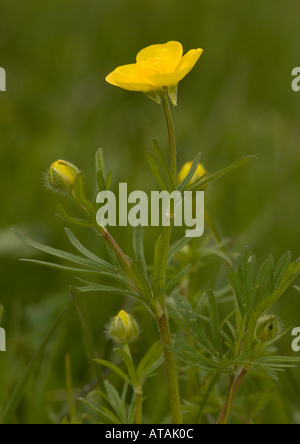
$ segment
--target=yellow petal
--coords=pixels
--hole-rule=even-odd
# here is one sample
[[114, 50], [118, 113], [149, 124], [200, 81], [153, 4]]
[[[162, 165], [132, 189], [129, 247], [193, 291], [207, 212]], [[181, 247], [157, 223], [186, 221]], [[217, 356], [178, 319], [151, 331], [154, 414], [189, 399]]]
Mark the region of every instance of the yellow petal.
[[190, 72], [197, 62], [203, 52], [203, 49], [198, 48], [200, 49], [195, 49], [191, 50], [183, 56], [178, 66], [177, 67], [176, 71], [185, 71]]
[[164, 87], [168, 87], [177, 85], [188, 73], [191, 69], [185, 69], [187, 70], [176, 71], [172, 73], [167, 73], [157, 74], [146, 77], [146, 79], [147, 83], [151, 84], [157, 89]]
[[149, 91], [153, 89], [153, 85], [147, 85], [144, 80], [139, 71], [136, 64], [131, 64], [129, 65], [124, 65], [119, 67], [111, 73], [106, 77], [106, 81], [111, 84], [131, 91]]
[[171, 73], [163, 73], [145, 76], [145, 81], [153, 85], [157, 88], [172, 86], [178, 84], [192, 69], [197, 62], [201, 55], [203, 51], [202, 49], [197, 49], [189, 51], [185, 56], [182, 57], [181, 61], [175, 71]]
[[140, 51], [137, 57], [137, 63], [146, 62], [152, 59], [159, 59], [163, 65], [166, 72], [171, 72], [175, 70], [179, 63], [182, 57], [183, 51], [182, 45], [178, 42], [174, 41], [171, 41], [165, 44], [160, 44], [152, 45]]

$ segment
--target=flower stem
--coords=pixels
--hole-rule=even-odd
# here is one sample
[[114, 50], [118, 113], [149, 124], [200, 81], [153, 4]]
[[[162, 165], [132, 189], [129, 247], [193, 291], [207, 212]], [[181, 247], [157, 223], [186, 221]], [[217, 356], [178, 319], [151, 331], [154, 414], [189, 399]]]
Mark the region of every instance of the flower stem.
[[219, 417], [217, 423], [217, 424], [222, 425], [223, 425], [227, 424], [230, 408], [232, 404], [233, 399], [234, 381], [234, 376], [235, 375], [231, 374], [229, 384], [227, 396], [226, 400]]
[[169, 101], [167, 95], [168, 94], [166, 94], [162, 96], [162, 101], [166, 118], [168, 130], [169, 137], [170, 157], [170, 164], [171, 174], [174, 184], [177, 182], [177, 156], [175, 136], [173, 121], [171, 113]]
[[228, 390], [227, 398], [220, 415], [218, 419], [217, 424], [227, 424], [230, 410], [233, 403], [240, 390], [246, 376], [248, 372], [248, 370], [247, 366], [244, 366], [241, 370], [239, 374], [238, 374], [235, 379], [234, 375], [230, 375], [229, 389]]
[[[180, 403], [180, 398], [178, 380], [176, 368], [175, 359], [173, 353], [164, 346], [164, 353], [167, 375], [169, 391], [169, 396], [172, 415], [172, 420], [173, 424], [182, 424], [182, 417]], [[171, 347], [172, 343], [168, 319], [165, 311], [162, 316], [157, 320], [161, 338], [162, 344]]]
[[[182, 424], [182, 417], [178, 379], [175, 359], [173, 353], [166, 347], [172, 347], [172, 341], [168, 317], [167, 315], [165, 301], [165, 294], [161, 294], [159, 298], [161, 313], [156, 315], [161, 341], [164, 346], [164, 354], [169, 393], [170, 404], [173, 424]], [[175, 133], [168, 98], [166, 93], [162, 98], [168, 130], [169, 137], [170, 155], [171, 175], [175, 185], [177, 180], [176, 151]], [[170, 246], [172, 231], [172, 220], [170, 220], [170, 225], [165, 227], [164, 226], [160, 270], [160, 275], [162, 286], [166, 283], [168, 254]]]
[[143, 396], [143, 392], [141, 387], [135, 387], [134, 392], [135, 390], [136, 405], [135, 420], [135, 424], [140, 425], [138, 424], [142, 424], [142, 412]]

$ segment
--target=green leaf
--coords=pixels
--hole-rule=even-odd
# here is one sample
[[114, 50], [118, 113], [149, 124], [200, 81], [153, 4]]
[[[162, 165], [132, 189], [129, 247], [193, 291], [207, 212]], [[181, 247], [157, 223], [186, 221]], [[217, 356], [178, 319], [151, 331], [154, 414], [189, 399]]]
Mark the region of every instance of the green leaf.
[[[184, 322], [188, 331], [192, 331], [196, 336], [198, 332], [198, 320], [196, 315], [190, 303], [185, 297], [178, 295], [174, 295], [173, 298], [174, 303], [175, 313], [180, 314], [179, 319]], [[174, 314], [174, 311], [171, 312]]]
[[156, 140], [152, 140], [155, 153], [158, 159], [160, 165], [165, 175], [167, 182], [169, 186], [169, 191], [174, 191], [175, 189], [175, 185], [172, 178], [170, 171], [165, 159], [163, 152], [162, 152], [158, 143]]
[[269, 266], [269, 258], [267, 258], [263, 263], [261, 266], [256, 279], [255, 283], [255, 287], [258, 289], [262, 284], [265, 280], [268, 274]]
[[210, 290], [208, 295], [209, 299], [209, 309], [210, 327], [214, 344], [217, 350], [220, 351], [220, 331], [219, 316], [217, 304], [216, 299], [212, 291]]
[[169, 264], [174, 256], [186, 246], [191, 242], [191, 238], [185, 237], [183, 237], [183, 238], [176, 242], [170, 249], [168, 255], [168, 264]]
[[206, 257], [216, 257], [221, 259], [225, 262], [226, 262], [228, 266], [232, 267], [233, 265], [232, 261], [226, 252], [223, 251], [218, 248], [202, 248], [201, 251], [201, 257], [205, 258]]
[[133, 381], [118, 367], [112, 363], [108, 361], [100, 359], [94, 359], [94, 363], [95, 362], [98, 364], [110, 369], [111, 370], [122, 379], [132, 385]]
[[156, 341], [158, 342], [154, 343], [142, 359], [139, 364], [137, 370], [137, 378], [138, 382], [142, 383], [149, 375], [161, 365], [163, 356], [162, 357], [163, 350], [160, 341]]
[[292, 284], [299, 275], [300, 273], [300, 262], [295, 261], [291, 263], [285, 273], [282, 277], [280, 283], [279, 281], [279, 286], [271, 295], [260, 302], [257, 307], [256, 312], [260, 314], [265, 312], [275, 303], [276, 303], [285, 292]]
[[150, 168], [155, 179], [159, 187], [163, 190], [167, 190], [168, 188], [168, 184], [166, 184], [161, 174], [160, 169], [154, 156], [152, 153], [147, 152], [146, 155]]
[[67, 309], [65, 308], [54, 323], [48, 332], [40, 347], [29, 364], [23, 373], [12, 394], [0, 419], [0, 424], [7, 424], [14, 413], [18, 407], [23, 397], [30, 379], [34, 372], [36, 368], [49, 341], [53, 335], [61, 320]]
[[275, 288], [274, 279], [275, 265], [275, 261], [273, 256], [271, 254], [269, 257], [268, 280], [268, 283], [266, 292], [266, 296], [268, 296], [272, 294], [274, 292]]
[[227, 278], [229, 283], [233, 289], [235, 294], [238, 306], [240, 312], [244, 317], [245, 311], [244, 303], [242, 298], [240, 282], [238, 274], [236, 270], [232, 270], [229, 268], [226, 269]]
[[135, 256], [136, 260], [142, 264], [141, 271], [143, 277], [147, 280], [147, 270], [145, 258], [144, 253], [144, 246], [143, 227], [139, 226], [134, 229], [133, 245], [134, 247]]
[[77, 174], [75, 183], [74, 188], [74, 194], [76, 198], [76, 201], [88, 211], [89, 215], [92, 219], [94, 219], [96, 211], [95, 205], [87, 199], [84, 192], [84, 188], [83, 175], [84, 174], [81, 173]]
[[160, 293], [161, 294], [167, 293], [170, 290], [176, 287], [177, 285], [183, 278], [188, 272], [190, 269], [191, 265], [190, 264], [187, 266], [170, 281], [166, 283], [166, 285], [161, 288]]
[[282, 279], [287, 271], [290, 264], [292, 260], [292, 255], [290, 251], [287, 251], [281, 258], [278, 263], [274, 273], [274, 283], [275, 287], [278, 287]]
[[94, 270], [103, 270], [99, 268], [99, 261], [95, 262], [95, 261], [80, 257], [51, 247], [40, 244], [22, 235], [13, 229], [13, 231], [18, 238], [23, 242], [28, 245], [36, 249], [56, 257], [58, 257], [77, 264], [85, 266]]
[[83, 293], [86, 292], [101, 292], [110, 293], [125, 294], [138, 297], [131, 292], [131, 291], [118, 288], [109, 286], [106, 286], [94, 283], [78, 278], [77, 279], [81, 282], [87, 284], [86, 286], [82, 287], [75, 287], [76, 289], [77, 290]]
[[88, 407], [90, 409], [95, 412], [101, 417], [103, 418], [107, 421], [109, 421], [113, 424], [121, 424], [120, 420], [115, 414], [105, 407], [101, 406], [102, 407], [97, 407], [88, 402], [84, 399], [82, 398], [78, 398], [78, 401], [82, 403]]
[[130, 404], [128, 408], [128, 415], [127, 413], [128, 419], [128, 424], [133, 424], [135, 423], [136, 403], [135, 394], [133, 393]]
[[190, 183], [194, 176], [196, 172], [199, 165], [200, 160], [201, 156], [201, 153], [198, 153], [194, 159], [194, 160], [190, 169], [189, 172], [186, 177], [177, 188], [180, 192], [184, 191], [188, 184]]
[[112, 179], [112, 172], [111, 170], [108, 174], [106, 184], [106, 189], [109, 191], [111, 187]]
[[142, 263], [137, 261], [133, 261], [131, 265], [131, 268], [138, 283], [141, 287], [143, 292], [143, 294], [148, 300], [152, 298], [152, 295], [151, 290], [148, 284], [148, 283], [142, 275], [140, 271], [142, 264]]
[[3, 315], [4, 309], [4, 308], [1, 304], [0, 307], [0, 322], [1, 320]]
[[134, 364], [130, 356], [123, 350], [119, 348], [115, 349], [115, 351], [120, 355], [124, 362], [126, 366], [133, 385], [137, 384], [136, 383], [136, 373]]
[[43, 261], [36, 260], [30, 259], [22, 259], [19, 261], [23, 262], [27, 262], [38, 265], [44, 266], [50, 268], [68, 271], [82, 272], [87, 273], [99, 273], [99, 271], [90, 269], [83, 269], [72, 267], [64, 266], [59, 264]]
[[201, 179], [192, 184], [188, 189], [189, 191], [200, 190], [209, 183], [217, 180], [227, 175], [246, 164], [250, 161], [258, 158], [255, 156], [247, 156], [236, 162], [216, 173], [210, 176], [205, 179]]
[[97, 174], [97, 181], [99, 189], [102, 193], [102, 191], [106, 191], [107, 188], [106, 183], [104, 176], [103, 171], [100, 169]]
[[104, 153], [102, 148], [99, 148], [96, 152], [95, 158], [95, 162], [96, 174], [97, 172], [97, 175], [100, 170], [103, 171], [104, 176], [105, 174], [105, 168]]
[[65, 222], [72, 225], [88, 228], [95, 227], [96, 225], [87, 219], [83, 219], [77, 218], [74, 217], [69, 215], [60, 202], [56, 202], [56, 207], [58, 212], [58, 216]]
[[110, 381], [106, 381], [104, 382], [107, 394], [110, 404], [117, 414], [123, 424], [126, 424], [127, 420], [126, 415], [126, 410], [124, 404], [121, 399], [118, 392], [113, 385], [108, 382]]
[[181, 341], [177, 340], [175, 348], [172, 350], [177, 357], [193, 366], [194, 366], [208, 372], [214, 370], [221, 372], [227, 373], [227, 369], [222, 367], [210, 359], [205, 357], [199, 353], [196, 353], [195, 349], [189, 346], [185, 343]]
[[81, 253], [86, 257], [94, 262], [98, 264], [104, 269], [108, 270], [109, 271], [116, 272], [116, 269], [112, 265], [100, 258], [90, 251], [85, 247], [84, 247], [71, 230], [65, 227], [65, 231], [72, 245]]

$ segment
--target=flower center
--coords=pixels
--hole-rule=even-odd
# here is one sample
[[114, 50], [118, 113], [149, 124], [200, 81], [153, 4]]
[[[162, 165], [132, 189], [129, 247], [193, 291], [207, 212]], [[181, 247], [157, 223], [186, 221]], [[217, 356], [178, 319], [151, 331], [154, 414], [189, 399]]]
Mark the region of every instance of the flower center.
[[151, 58], [146, 61], [141, 61], [137, 63], [137, 66], [140, 73], [141, 74], [145, 76], [159, 74], [168, 72], [164, 63], [163, 59], [159, 57], [155, 57], [157, 58]]

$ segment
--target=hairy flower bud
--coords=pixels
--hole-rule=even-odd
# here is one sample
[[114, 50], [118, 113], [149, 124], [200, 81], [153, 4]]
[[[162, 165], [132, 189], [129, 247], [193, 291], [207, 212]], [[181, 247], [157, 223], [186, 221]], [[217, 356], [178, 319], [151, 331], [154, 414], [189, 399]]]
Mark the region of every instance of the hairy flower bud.
[[[198, 166], [196, 171], [192, 179], [189, 183], [188, 185], [190, 186], [191, 185], [195, 182], [200, 179], [207, 174], [207, 172], [202, 164], [200, 163]], [[182, 168], [179, 173], [178, 176], [178, 182], [181, 183], [185, 179], [189, 172], [192, 166], [192, 162], [187, 162]]]
[[277, 336], [278, 334], [278, 324], [277, 319], [275, 315], [271, 315], [267, 316], [264, 316], [259, 319], [256, 326], [255, 335], [257, 339], [258, 340], [264, 343], [272, 342]]
[[118, 343], [124, 345], [129, 343], [134, 340], [138, 336], [139, 330], [138, 325], [136, 321], [132, 315], [128, 314], [123, 310], [115, 317], [114, 317], [109, 327], [109, 335]]
[[62, 160], [57, 160], [59, 161], [54, 162], [50, 168], [48, 178], [49, 183], [51, 187], [58, 191], [67, 192], [71, 191], [74, 187], [77, 176], [80, 172], [77, 167], [70, 163]]

